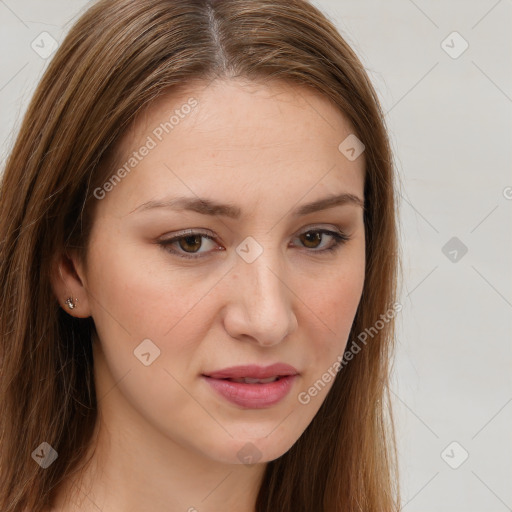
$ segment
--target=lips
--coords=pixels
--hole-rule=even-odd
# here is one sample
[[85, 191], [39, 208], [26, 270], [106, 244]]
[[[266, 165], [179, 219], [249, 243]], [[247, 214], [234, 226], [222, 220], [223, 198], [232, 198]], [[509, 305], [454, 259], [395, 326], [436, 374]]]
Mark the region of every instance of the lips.
[[298, 371], [293, 366], [282, 363], [277, 363], [266, 367], [262, 367], [257, 365], [249, 365], [232, 367], [204, 374], [207, 377], [218, 379], [228, 379], [232, 380], [239, 379], [265, 380], [271, 378], [298, 375]]
[[265, 367], [254, 365], [239, 366], [228, 368], [202, 375], [202, 377], [213, 390], [230, 402], [240, 407], [248, 409], [259, 409], [271, 407], [281, 401], [290, 391], [299, 373], [294, 367], [282, 363], [279, 363]]

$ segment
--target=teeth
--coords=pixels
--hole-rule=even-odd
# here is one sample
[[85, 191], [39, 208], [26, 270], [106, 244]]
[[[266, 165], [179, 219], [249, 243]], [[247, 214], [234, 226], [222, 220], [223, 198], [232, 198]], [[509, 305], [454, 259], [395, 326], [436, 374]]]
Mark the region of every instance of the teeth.
[[258, 383], [264, 384], [273, 382], [279, 378], [275, 376], [263, 379], [250, 378], [248, 377], [246, 378], [228, 379], [234, 382], [251, 384]]

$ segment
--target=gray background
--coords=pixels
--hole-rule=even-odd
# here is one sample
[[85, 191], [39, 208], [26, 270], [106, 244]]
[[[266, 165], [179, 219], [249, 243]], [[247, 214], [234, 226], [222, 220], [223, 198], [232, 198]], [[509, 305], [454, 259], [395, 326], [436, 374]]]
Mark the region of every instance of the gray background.
[[[331, 18], [362, 60], [381, 98], [394, 148], [399, 182], [401, 236], [403, 256], [402, 312], [398, 314], [398, 347], [392, 382], [399, 443], [403, 508], [406, 512], [500, 512], [512, 509], [512, 415], [511, 348], [512, 314], [511, 246], [512, 178], [511, 174], [512, 90], [512, 0], [437, 1], [417, 0], [360, 1], [318, 0], [314, 2]], [[48, 32], [58, 43], [88, 3], [82, 0], [0, 0], [0, 153], [3, 164], [31, 95], [48, 62], [30, 47], [42, 32]], [[468, 49], [458, 56], [466, 40]]]

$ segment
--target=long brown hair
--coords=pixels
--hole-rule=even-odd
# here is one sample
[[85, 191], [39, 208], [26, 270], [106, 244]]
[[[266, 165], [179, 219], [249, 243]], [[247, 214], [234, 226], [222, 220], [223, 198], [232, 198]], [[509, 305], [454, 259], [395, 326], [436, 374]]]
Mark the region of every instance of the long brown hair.
[[[394, 178], [392, 156], [379, 100], [358, 58], [326, 16], [305, 0], [100, 0], [84, 13], [67, 35], [48, 67], [32, 99], [4, 171], [0, 191], [0, 437], [0, 509], [5, 512], [40, 511], [50, 504], [58, 485], [77, 471], [92, 440], [97, 414], [91, 341], [94, 326], [92, 318], [75, 318], [62, 311], [49, 283], [54, 256], [75, 247], [84, 258], [96, 203], [92, 193], [112, 172], [104, 165], [120, 137], [144, 106], [171, 89], [198, 80], [239, 77], [255, 80], [277, 79], [310, 88], [331, 99], [353, 126], [354, 132], [365, 146], [365, 189], [366, 275], [363, 292], [348, 342], [374, 325], [396, 300], [399, 262]], [[390, 361], [394, 342], [394, 323], [391, 317], [351, 361], [346, 360], [324, 402], [308, 428], [288, 452], [268, 464], [255, 506], [258, 512], [295, 511], [391, 512], [400, 509], [395, 440], [389, 392]], [[44, 470], [30, 456], [43, 441], [57, 450], [58, 458]]]

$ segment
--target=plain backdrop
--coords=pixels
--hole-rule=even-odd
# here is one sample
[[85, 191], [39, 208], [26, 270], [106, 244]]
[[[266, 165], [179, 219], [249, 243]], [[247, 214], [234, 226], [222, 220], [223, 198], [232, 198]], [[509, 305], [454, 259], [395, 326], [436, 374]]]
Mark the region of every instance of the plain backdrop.
[[[511, 276], [512, 214], [511, 136], [512, 130], [512, 0], [435, 1], [419, 0], [318, 0], [314, 3], [334, 21], [342, 34], [358, 54], [379, 93], [395, 154], [400, 206], [399, 212], [403, 261], [403, 278], [400, 301], [404, 307], [398, 316], [398, 341], [393, 376], [393, 395], [399, 443], [403, 508], [407, 512], [504, 512], [512, 509], [512, 363], [511, 345], [512, 281]], [[46, 31], [58, 43], [87, 4], [84, 0], [0, 0], [0, 154], [3, 166], [32, 93], [49, 60], [32, 48]]]

